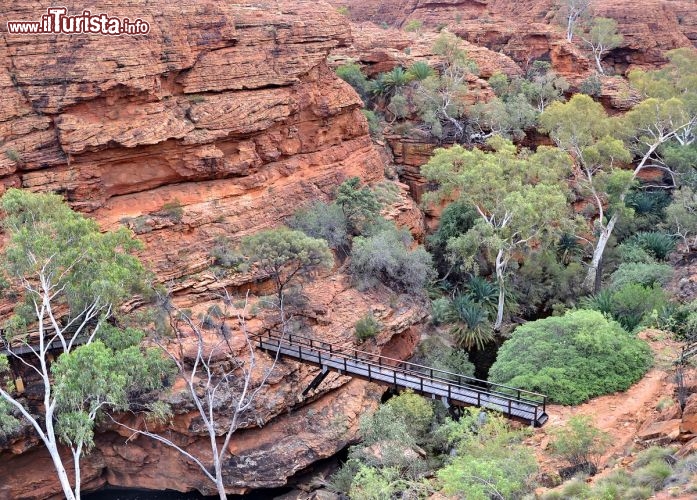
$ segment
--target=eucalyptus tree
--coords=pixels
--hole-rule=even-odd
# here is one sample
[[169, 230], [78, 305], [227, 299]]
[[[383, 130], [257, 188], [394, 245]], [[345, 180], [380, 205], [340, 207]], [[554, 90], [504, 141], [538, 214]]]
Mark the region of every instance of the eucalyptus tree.
[[605, 73], [601, 63], [603, 58], [607, 52], [619, 46], [623, 40], [623, 36], [617, 32], [617, 23], [614, 19], [598, 17], [593, 20], [589, 32], [582, 37], [584, 41], [589, 47], [594, 58], [598, 72], [604, 75]]
[[[137, 330], [115, 326], [115, 314], [122, 303], [133, 295], [146, 289], [148, 273], [132, 253], [141, 247], [126, 229], [102, 233], [95, 222], [71, 210], [58, 196], [11, 189], [2, 198], [0, 203], [5, 215], [3, 227], [9, 238], [2, 256], [2, 270], [9, 291], [17, 296], [17, 305], [3, 332], [0, 362], [0, 420], [4, 431], [9, 432], [23, 420], [31, 426], [51, 457], [65, 497], [70, 500], [79, 499], [81, 486], [80, 470], [81, 458], [94, 445], [94, 422], [105, 412], [127, 408], [132, 392], [158, 389], [170, 372], [168, 365], [158, 351], [145, 350], [139, 345], [144, 333]], [[33, 388], [34, 380], [42, 400], [38, 404], [28, 395], [21, 394], [13, 384], [10, 361], [24, 369]], [[67, 462], [58, 443], [64, 443], [71, 453]], [[74, 473], [71, 478], [66, 467], [71, 461]], [[60, 353], [55, 361], [51, 362], [54, 352]]]
[[461, 44], [462, 40], [450, 32], [442, 32], [437, 39], [433, 48], [434, 53], [440, 56], [442, 61], [438, 69], [438, 73], [418, 81], [415, 88], [414, 101], [422, 120], [431, 126], [431, 132], [438, 137], [442, 137], [444, 124], [450, 124], [456, 129], [458, 138], [463, 136], [465, 129], [463, 121], [466, 104], [466, 96], [469, 90], [468, 79], [470, 74], [476, 72], [476, 65], [468, 59], [466, 53]]
[[559, 14], [560, 14], [566, 27], [566, 39], [570, 42], [572, 41], [577, 29], [577, 25], [587, 16], [591, 2], [591, 0], [558, 0], [558, 4], [560, 8]]
[[[265, 386], [279, 356], [278, 351], [272, 363], [265, 370], [261, 367], [246, 325], [248, 295], [241, 312], [237, 314], [238, 327], [234, 333], [225, 321], [230, 316], [226, 307], [234, 302], [227, 293], [223, 299], [223, 309], [218, 308], [219, 324], [215, 324], [215, 335], [204, 335], [205, 321], [197, 321], [188, 314], [175, 307], [167, 297], [162, 300], [168, 311], [171, 329], [176, 335], [175, 343], [158, 340], [158, 344], [178, 368], [180, 378], [184, 381], [187, 393], [199, 415], [210, 444], [204, 456], [194, 454], [171, 439], [147, 428], [136, 428], [120, 422], [115, 422], [137, 435], [146, 436], [176, 450], [198, 467], [206, 478], [214, 484], [221, 500], [226, 500], [226, 465], [229, 461], [231, 440], [236, 430], [257, 418], [252, 411], [258, 395]], [[316, 270], [333, 265], [333, 256], [325, 240], [312, 238], [301, 232], [283, 227], [263, 231], [244, 238], [241, 243], [241, 250], [251, 265], [273, 280], [280, 317], [280, 332], [282, 337], [286, 335], [288, 321], [285, 308], [286, 291], [291, 284], [308, 277]], [[181, 347], [186, 338], [193, 338], [195, 351], [190, 360], [186, 360]], [[168, 417], [168, 408], [162, 408], [161, 417]], [[242, 342], [242, 350], [234, 348]]]
[[[201, 454], [187, 448], [169, 437], [150, 429], [148, 419], [144, 419], [142, 426], [134, 427], [112, 417], [114, 423], [132, 432], [134, 436], [147, 437], [175, 450], [199, 469], [203, 475], [213, 483], [220, 499], [225, 500], [227, 496], [226, 485], [231, 454], [230, 447], [233, 436], [237, 430], [252, 423], [259, 423], [258, 416], [254, 411], [260, 392], [265, 388], [279, 357], [278, 351], [270, 365], [263, 369], [244, 320], [248, 311], [248, 295], [245, 299], [244, 305], [236, 315], [237, 328], [230, 328], [226, 321], [232, 315], [227, 307], [234, 302], [226, 292], [214, 325], [208, 325], [209, 319], [198, 320], [173, 305], [168, 297], [161, 298], [169, 317], [169, 324], [175, 338], [158, 338], [153, 340], [171, 360], [178, 370], [178, 376], [184, 383], [185, 391], [200, 419], [201, 427], [208, 439], [209, 447]], [[160, 401], [151, 413], [161, 424], [172, 418], [172, 411], [167, 403]], [[193, 342], [192, 354], [186, 354], [184, 346]], [[203, 332], [212, 326], [215, 331], [211, 335]], [[234, 347], [241, 343], [242, 349]], [[285, 334], [285, 323], [281, 327]]]
[[[618, 221], [626, 210], [624, 199], [636, 182], [641, 172], [648, 168], [660, 168], [675, 179], [675, 174], [663, 158], [666, 148], [686, 148], [694, 145], [697, 134], [697, 51], [690, 49], [678, 49], [668, 53], [670, 63], [660, 70], [632, 72], [629, 81], [642, 95], [641, 101], [623, 116], [616, 118], [609, 117], [601, 105], [585, 95], [575, 95], [566, 103], [554, 102], [540, 117], [541, 126], [560, 147], [568, 151], [574, 158], [578, 168], [576, 179], [581, 187], [595, 204], [598, 216], [595, 222], [597, 237], [592, 259], [584, 286], [599, 288], [599, 268], [608, 241]], [[621, 169], [621, 165], [635, 159], [633, 169]]]
[[597, 235], [592, 259], [584, 283], [587, 288], [599, 287], [598, 279], [603, 254], [613, 230], [624, 208], [623, 200], [626, 193], [632, 185], [633, 176], [629, 171], [619, 168], [619, 163], [631, 161], [631, 154], [620, 139], [612, 136], [617, 127], [606, 113], [601, 104], [584, 94], [576, 94], [567, 103], [555, 102], [539, 117], [542, 129], [548, 132], [557, 145], [571, 154], [576, 162], [576, 188], [593, 203], [597, 216], [594, 224]]
[[473, 206], [479, 216], [474, 226], [465, 233], [451, 238], [448, 243], [448, 251], [468, 270], [476, 267], [476, 257], [482, 250], [492, 252], [498, 289], [497, 314], [493, 329], [499, 330], [502, 324], [505, 304], [507, 267], [513, 257], [532, 248], [553, 243], [573, 219], [567, 199], [567, 186], [565, 180], [571, 170], [571, 159], [568, 154], [556, 148], [540, 146], [535, 154], [525, 151], [518, 153], [511, 142], [500, 137], [493, 137], [487, 142], [494, 152], [487, 152], [477, 149], [468, 150], [458, 145], [445, 149], [438, 149], [430, 161], [421, 170], [425, 178], [438, 184], [438, 190], [428, 196], [427, 200], [436, 200], [456, 196], [463, 202]]

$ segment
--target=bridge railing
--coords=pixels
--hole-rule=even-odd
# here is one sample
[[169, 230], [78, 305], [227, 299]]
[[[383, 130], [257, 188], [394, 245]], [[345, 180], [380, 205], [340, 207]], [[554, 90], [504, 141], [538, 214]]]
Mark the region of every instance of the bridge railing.
[[[330, 343], [294, 334], [288, 334], [284, 336], [272, 331], [266, 331], [254, 336], [260, 343], [266, 340], [278, 346], [284, 345], [288, 348], [297, 350], [299, 360], [303, 357], [303, 347], [320, 354], [318, 359], [321, 363], [322, 352], [332, 358], [338, 358], [344, 360], [344, 369], [348, 368], [348, 361], [359, 361], [366, 365], [370, 376], [371, 367], [377, 369], [376, 374], [383, 368], [393, 369], [405, 374], [415, 376], [427, 381], [437, 382], [448, 386], [448, 391], [455, 389], [462, 389], [476, 393], [479, 400], [482, 395], [488, 396], [493, 395], [509, 402], [519, 402], [542, 407], [542, 414], [546, 409], [546, 395], [513, 387], [502, 384], [498, 384], [468, 376], [380, 355], [352, 348], [338, 347]], [[395, 371], [395, 383], [397, 383]]]

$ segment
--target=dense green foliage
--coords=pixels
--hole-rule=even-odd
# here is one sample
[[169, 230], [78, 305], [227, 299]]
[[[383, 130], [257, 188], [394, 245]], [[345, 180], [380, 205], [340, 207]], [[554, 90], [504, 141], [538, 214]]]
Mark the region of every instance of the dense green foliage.
[[359, 288], [369, 288], [382, 283], [395, 290], [410, 293], [420, 293], [433, 275], [432, 260], [430, 254], [421, 246], [410, 250], [411, 238], [408, 232], [400, 231], [395, 228], [388, 228], [372, 236], [361, 236], [354, 238], [352, 254], [351, 269]]
[[546, 394], [554, 401], [564, 404], [578, 404], [592, 397], [626, 389], [640, 378], [650, 367], [652, 358], [648, 345], [626, 332], [618, 323], [608, 320], [598, 311], [579, 310], [568, 312], [563, 317], [552, 317], [527, 323], [517, 328], [509, 339], [500, 348], [497, 359], [490, 371], [490, 380]]
[[355, 337], [360, 343], [370, 338], [375, 337], [380, 330], [380, 325], [372, 314], [368, 314], [357, 321], [354, 328]]
[[447, 149], [438, 149], [428, 163], [422, 167], [422, 173], [426, 179], [437, 183], [439, 190], [426, 197], [430, 200], [439, 200], [457, 193], [460, 200], [473, 206], [478, 214], [475, 224], [469, 230], [448, 240], [447, 248], [462, 270], [479, 271], [478, 258], [483, 255], [495, 269], [499, 296], [494, 328], [500, 328], [504, 312], [508, 267], [514, 254], [524, 254], [531, 251], [534, 243], [535, 248], [556, 240], [563, 233], [563, 227], [573, 222], [566, 195], [568, 188], [565, 181], [571, 166], [571, 157], [556, 148], [540, 147], [535, 153], [519, 152], [511, 142], [498, 137], [491, 139], [488, 144], [494, 152], [486, 152], [478, 149], [468, 150], [457, 145]]
[[285, 228], [266, 230], [244, 238], [241, 243], [241, 250], [249, 259], [250, 264], [257, 266], [260, 271], [268, 274], [275, 284], [278, 297], [282, 298], [285, 287], [293, 280], [308, 274], [319, 268], [332, 266], [334, 261], [333, 256], [327, 245], [326, 241], [310, 237], [302, 232]]
[[446, 437], [447, 441], [453, 445], [457, 453], [445, 467], [438, 471], [438, 479], [443, 482], [444, 491], [450, 495], [462, 496], [474, 500], [487, 500], [494, 498], [518, 499], [523, 497], [532, 489], [534, 476], [537, 471], [537, 465], [532, 451], [521, 443], [524, 434], [519, 431], [512, 431], [502, 417], [488, 414], [482, 423], [479, 410], [475, 408], [468, 411], [459, 421], [447, 423], [441, 431]]
[[594, 426], [591, 417], [584, 415], [577, 415], [570, 418], [563, 427], [556, 427], [550, 431], [552, 438], [550, 444], [552, 452], [568, 462], [573, 466], [586, 466], [597, 465], [597, 461], [607, 448], [611, 439], [610, 435], [600, 430]]
[[[485, 500], [491, 498], [519, 499], [531, 490], [537, 467], [532, 451], [522, 444], [526, 432], [512, 429], [503, 417], [471, 408], [456, 422], [442, 416], [442, 410], [434, 412], [434, 406], [425, 399], [407, 391], [381, 405], [373, 415], [362, 417], [360, 426], [363, 443], [351, 448], [348, 460], [329, 482], [330, 490], [348, 493], [350, 498], [383, 499], [397, 496], [401, 498], [423, 498], [442, 490], [452, 495]], [[424, 457], [416, 453], [415, 448], [428, 455]]]
[[343, 182], [337, 190], [336, 203], [342, 210], [345, 216], [349, 231], [353, 235], [361, 234], [365, 230], [367, 226], [375, 222], [379, 215], [382, 207], [376, 195], [371, 189], [366, 186], [361, 187], [359, 177], [353, 177]]
[[[39, 408], [14, 394], [13, 380], [6, 372], [8, 365], [5, 355], [0, 357], [0, 430], [9, 433], [19, 416], [31, 425], [51, 457], [66, 498], [79, 498], [80, 482], [68, 478], [63, 459], [57, 450], [57, 439], [66, 444], [71, 454], [75, 475], [79, 478], [81, 456], [93, 446], [95, 422], [107, 412], [128, 409], [133, 395], [160, 388], [173, 370], [157, 349], [144, 349], [139, 345], [144, 335], [141, 331], [120, 326], [126, 319], [124, 313], [118, 312], [122, 303], [137, 293], [148, 291], [149, 275], [133, 253], [141, 247], [126, 229], [102, 233], [95, 222], [71, 210], [59, 196], [9, 189], [0, 201], [5, 215], [3, 226], [9, 238], [4, 250], [1, 267], [9, 292], [18, 297], [14, 313], [2, 332], [9, 347], [32, 345], [28, 361], [41, 382], [37, 387], [44, 402]], [[61, 354], [54, 360], [47, 347], [46, 338], [61, 344]], [[8, 417], [7, 412], [13, 404], [14, 414]]]

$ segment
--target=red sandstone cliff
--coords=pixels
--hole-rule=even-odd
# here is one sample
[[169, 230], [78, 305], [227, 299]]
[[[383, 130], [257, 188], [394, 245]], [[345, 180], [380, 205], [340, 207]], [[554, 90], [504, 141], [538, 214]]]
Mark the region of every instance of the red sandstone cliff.
[[[369, 183], [383, 177], [384, 161], [371, 142], [358, 96], [325, 65], [329, 50], [350, 43], [349, 26], [333, 7], [316, 1], [168, 1], [105, 0], [90, 4], [91, 11], [147, 20], [151, 33], [142, 36], [66, 35], [29, 36], [8, 34], [5, 19], [38, 20], [50, 2], [4, 2], [0, 7], [0, 189], [10, 186], [62, 193], [74, 208], [90, 213], [106, 230], [126, 223], [146, 245], [141, 257], [175, 293], [175, 301], [183, 307], [204, 307], [222, 287], [243, 288], [254, 276], [211, 272], [213, 241], [222, 236], [234, 239], [280, 223], [306, 201], [329, 196], [342, 179], [357, 175]], [[317, 460], [332, 455], [356, 437], [358, 417], [378, 404], [382, 391], [372, 384], [336, 377], [322, 384], [319, 396], [303, 402], [297, 398], [315, 374], [312, 368], [285, 361], [258, 403], [259, 429], [254, 423], [235, 437], [229, 469], [235, 480], [232, 491], [283, 485], [288, 477]], [[175, 452], [142, 438], [125, 445], [125, 437], [107, 430], [98, 436], [96, 450], [85, 459], [84, 478], [87, 489], [108, 483], [135, 487], [211, 491], [206, 480]], [[423, 319], [423, 312], [407, 304], [395, 309], [379, 305], [390, 300], [381, 294], [358, 294], [343, 274], [325, 276], [309, 288], [310, 334], [349, 341], [354, 321], [372, 309], [385, 325], [379, 341], [393, 353], [408, 356], [416, 340], [410, 328]], [[47, 455], [27, 433], [0, 450], [0, 498], [48, 498], [60, 491]], [[193, 413], [181, 408], [171, 430], [192, 451], [204, 449]], [[405, 197], [389, 213], [418, 231], [423, 231], [413, 203]], [[162, 216], [163, 204], [176, 201], [184, 209], [180, 218]], [[83, 10], [83, 2], [64, 1], [70, 14]]]
[[[421, 20], [426, 28], [445, 27], [470, 42], [504, 53], [523, 65], [535, 59], [544, 58], [551, 60], [556, 71], [567, 76], [579, 75], [587, 69], [588, 63], [580, 49], [582, 44], [570, 44], [566, 42], [563, 29], [555, 19], [557, 2], [551, 0], [329, 0], [334, 6], [348, 6], [352, 22], [372, 21], [377, 24], [386, 23], [391, 26], [404, 27], [410, 20]], [[624, 38], [623, 44], [609, 54], [606, 62], [621, 73], [632, 65], [651, 66], [665, 62], [664, 52], [674, 48], [697, 44], [697, 10], [692, 0], [595, 0], [593, 6], [595, 15], [614, 18]]]

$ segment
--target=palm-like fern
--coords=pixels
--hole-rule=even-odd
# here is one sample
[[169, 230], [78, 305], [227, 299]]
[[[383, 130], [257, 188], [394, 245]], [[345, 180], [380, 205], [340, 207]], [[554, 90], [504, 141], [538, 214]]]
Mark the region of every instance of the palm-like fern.
[[475, 302], [469, 297], [464, 295], [459, 295], [453, 300], [452, 305], [453, 311], [458, 323], [451, 329], [451, 333], [456, 338], [459, 345], [467, 349], [477, 348], [481, 349], [487, 344], [494, 340], [494, 334], [488, 319], [488, 314], [486, 310], [482, 305]]
[[417, 61], [412, 64], [408, 69], [407, 74], [410, 78], [414, 80], [421, 81], [426, 79], [434, 74], [434, 70], [426, 63], [422, 61]]

